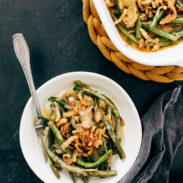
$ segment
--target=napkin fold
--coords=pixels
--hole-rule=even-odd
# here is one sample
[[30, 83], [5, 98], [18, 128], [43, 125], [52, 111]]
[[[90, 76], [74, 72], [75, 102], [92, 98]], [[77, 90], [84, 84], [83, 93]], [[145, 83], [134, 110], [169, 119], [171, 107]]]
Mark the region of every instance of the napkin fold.
[[183, 140], [183, 90], [182, 86], [179, 86], [173, 90], [170, 90], [161, 95], [154, 103], [142, 119], [143, 136], [141, 148], [136, 161], [128, 173], [124, 177], [119, 183], [146, 183], [150, 182], [157, 183], [165, 183], [169, 181], [169, 173], [172, 161], [177, 150], [179, 146]]

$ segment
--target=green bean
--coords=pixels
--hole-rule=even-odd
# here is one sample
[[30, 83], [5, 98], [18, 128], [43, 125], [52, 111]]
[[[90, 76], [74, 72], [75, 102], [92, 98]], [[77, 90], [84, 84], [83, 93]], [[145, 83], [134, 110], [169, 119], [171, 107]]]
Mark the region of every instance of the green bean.
[[[110, 150], [108, 151], [96, 161], [92, 163], [88, 162], [86, 162], [78, 158], [77, 157], [77, 161], [76, 163], [81, 166], [87, 168], [96, 168], [98, 165], [107, 160], [112, 153], [112, 150]], [[61, 146], [64, 141], [63, 138], [59, 132], [59, 131], [55, 124], [51, 121], [48, 123], [48, 127], [49, 126], [51, 130], [58, 142], [58, 144], [59, 144], [62, 151], [63, 152], [70, 155], [71, 156], [72, 156], [72, 152], [68, 149], [65, 149]]]
[[168, 39], [175, 42], [176, 40], [177, 42], [178, 38], [169, 33], [163, 31], [163, 30], [153, 27], [155, 28], [151, 28], [150, 31], [160, 36]]
[[46, 162], [48, 162], [48, 157], [45, 147], [44, 140], [42, 134], [42, 132], [40, 132], [41, 142], [42, 146], [45, 159]]
[[58, 179], [60, 178], [60, 175], [57, 170], [55, 166], [51, 163], [50, 166], [53, 172]]
[[[117, 171], [115, 170], [100, 171], [98, 169], [98, 171], [90, 169], [92, 170], [91, 171], [89, 174], [91, 176], [99, 177], [103, 177], [116, 176], [117, 175]], [[87, 171], [90, 170], [89, 168], [88, 170], [85, 171]]]
[[114, 130], [115, 132], [116, 126], [115, 128], [116, 124], [116, 121], [114, 115], [112, 113], [112, 119], [111, 117], [112, 123], [112, 127]]
[[[46, 140], [47, 136], [45, 135], [45, 143], [44, 144], [46, 152], [48, 159], [47, 159], [51, 169], [55, 175], [58, 179], [60, 178], [60, 174], [58, 173], [57, 169], [54, 165], [53, 162], [48, 153], [47, 148]], [[49, 129], [49, 127], [46, 127], [45, 132], [46, 134], [47, 129]], [[49, 144], [49, 145], [51, 149], [51, 144]]]
[[112, 150], [108, 150], [105, 154], [100, 157], [97, 161], [93, 162], [92, 163], [88, 162], [87, 163], [79, 159], [78, 158], [76, 163], [81, 166], [87, 168], [96, 168], [97, 167], [108, 159], [112, 153]]
[[48, 125], [50, 128], [54, 136], [57, 141], [61, 151], [61, 153], [65, 153], [70, 155], [71, 158], [72, 156], [72, 152], [68, 149], [63, 148], [62, 145], [64, 141], [64, 140], [59, 131], [57, 127], [54, 123], [53, 121], [49, 121], [48, 124]]
[[160, 42], [160, 47], [163, 47], [171, 45], [173, 43], [170, 41], [160, 41], [159, 44]]
[[43, 138], [41, 131], [40, 133], [41, 141], [44, 155], [46, 163], [47, 162], [49, 162], [50, 167], [55, 175], [58, 179], [60, 178], [60, 174], [58, 173], [57, 169], [53, 164], [47, 153]]
[[105, 119], [103, 116], [103, 121], [106, 128], [108, 132], [108, 133], [112, 140], [114, 144], [115, 144], [118, 151], [119, 155], [121, 159], [125, 158], [125, 154], [122, 148], [119, 140], [114, 132], [112, 128], [108, 122], [107, 123]]
[[106, 108], [106, 115], [109, 115], [110, 117], [109, 122], [112, 126], [112, 111], [110, 107], [108, 105]]
[[59, 145], [60, 147], [61, 145], [64, 141], [64, 140], [59, 131], [57, 127], [54, 123], [53, 121], [49, 121], [48, 123], [48, 127], [49, 126], [57, 141]]
[[[107, 150], [107, 145], [105, 141], [104, 137], [102, 137], [102, 140], [105, 151], [107, 152], [108, 148]], [[105, 165], [104, 168], [104, 170], [109, 170], [108, 167], [109, 164], [108, 164], [106, 160], [103, 164]], [[111, 149], [112, 149], [112, 148], [111, 147]], [[106, 166], [107, 166], [107, 167], [106, 168]]]
[[179, 30], [181, 31], [175, 32], [181, 37], [183, 37], [183, 30]]
[[104, 137], [102, 135], [102, 140], [105, 151], [106, 153], [107, 151], [107, 147]]
[[113, 155], [119, 154], [118, 153], [118, 152], [117, 148], [113, 148]]
[[94, 105], [94, 109], [98, 108], [99, 106], [99, 102], [97, 98], [98, 97], [93, 97]]
[[52, 113], [51, 111], [50, 120], [51, 120], [53, 115], [55, 114], [55, 106], [52, 102], [50, 105], [50, 106]]
[[183, 2], [180, 0], [176, 0], [177, 3], [181, 6], [183, 6]]
[[74, 183], [78, 182], [76, 180], [76, 178], [74, 174], [75, 173], [69, 172], [69, 174], [73, 182]]
[[82, 175], [80, 175], [80, 177], [83, 182], [84, 183], [88, 183], [88, 181], [87, 177], [86, 177]]
[[105, 153], [105, 149], [104, 146], [99, 146], [98, 150], [99, 156], [101, 156]]
[[[111, 138], [109, 138], [108, 141], [108, 147], [107, 145], [108, 149], [113, 149], [113, 143]], [[117, 154], [118, 154], [118, 153], [117, 152]]]
[[[160, 41], [159, 43], [161, 48], [162, 47], [163, 47], [171, 45], [173, 43], [170, 41]], [[150, 47], [153, 47], [155, 44], [151, 42], [150, 45]]]
[[183, 24], [183, 17], [177, 17], [176, 19], [171, 22], [172, 23], [179, 24]]
[[122, 129], [121, 124], [120, 116], [118, 111], [116, 107], [111, 100], [104, 95], [99, 94], [98, 92], [91, 89], [85, 88], [83, 88], [83, 92], [84, 90], [85, 92], [90, 94], [91, 95], [95, 96], [104, 101], [112, 110], [115, 116], [116, 120], [116, 134], [119, 139], [122, 139], [121, 132]]
[[83, 84], [80, 80], [76, 80], [75, 82], [74, 80], [74, 84], [79, 87], [82, 87], [83, 85]]
[[[138, 39], [132, 34], [128, 32], [129, 31], [124, 28], [124, 26], [123, 28], [121, 24], [117, 24], [118, 29], [127, 37], [131, 39], [133, 41], [138, 44]], [[113, 14], [112, 13], [112, 17], [115, 22], [117, 19], [115, 15]]]
[[136, 22], [136, 36], [139, 40], [140, 39], [142, 35], [141, 34], [140, 30], [142, 25], [141, 24], [140, 15], [139, 10], [137, 5], [136, 4], [137, 15], [138, 13], [138, 18]]
[[56, 102], [63, 106], [67, 105], [66, 101], [60, 98], [56, 97], [51, 97], [47, 100], [54, 102]]
[[84, 169], [79, 167], [73, 166], [71, 166], [67, 164], [56, 154], [55, 154], [51, 145], [51, 131], [49, 127], [48, 126], [45, 130], [45, 145], [47, 152], [49, 156], [54, 162], [58, 164], [64, 169], [68, 170], [70, 172], [77, 174], [77, 175], [90, 176], [104, 177], [113, 176], [117, 175], [117, 171], [113, 170], [114, 171], [101, 171], [94, 169]]
[[81, 88], [82, 87], [74, 86], [73, 90], [77, 92], [81, 92]]
[[175, 42], [176, 41], [179, 39], [177, 38], [171, 34], [163, 31], [163, 30], [160, 29], [155, 27], [151, 28], [147, 25], [144, 23], [141, 25], [146, 29], [162, 37]]
[[156, 27], [157, 24], [162, 17], [165, 11], [166, 10], [160, 10], [159, 14], [157, 15], [159, 16], [155, 15], [151, 24], [149, 27], [151, 28]]
[[136, 24], [136, 36], [139, 40], [141, 38], [141, 34], [140, 30], [141, 26], [141, 21], [139, 16]]

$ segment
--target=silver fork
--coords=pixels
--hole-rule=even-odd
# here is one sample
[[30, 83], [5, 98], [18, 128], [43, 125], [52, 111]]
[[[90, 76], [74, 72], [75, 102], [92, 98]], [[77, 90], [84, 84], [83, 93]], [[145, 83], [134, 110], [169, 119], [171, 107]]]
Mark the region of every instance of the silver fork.
[[20, 63], [24, 72], [29, 88], [31, 94], [33, 99], [37, 115], [38, 119], [35, 123], [35, 128], [38, 138], [39, 142], [41, 140], [40, 133], [42, 134], [42, 133], [46, 126], [46, 124], [48, 120], [43, 117], [41, 113], [41, 110], [37, 95], [36, 93], [34, 84], [31, 71], [30, 63], [30, 59], [29, 50], [26, 42], [23, 35], [20, 33], [18, 33], [12, 36], [14, 49], [16, 56]]

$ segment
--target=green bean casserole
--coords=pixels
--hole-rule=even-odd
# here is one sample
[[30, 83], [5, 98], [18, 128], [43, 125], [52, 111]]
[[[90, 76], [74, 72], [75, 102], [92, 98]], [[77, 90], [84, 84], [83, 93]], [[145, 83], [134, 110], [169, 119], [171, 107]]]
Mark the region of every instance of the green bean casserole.
[[181, 41], [183, 36], [183, 0], [105, 0], [106, 4], [109, 9], [111, 15], [115, 25], [116, 25], [121, 36], [130, 46], [141, 51], [150, 52], [157, 51], [163, 48], [166, 48], [172, 45], [175, 45]]
[[74, 182], [76, 182], [76, 177], [79, 176], [85, 183], [88, 182], [88, 177], [94, 176], [97, 177], [108, 177], [117, 175], [117, 170], [111, 170], [111, 163], [113, 154], [118, 154], [121, 159], [126, 157], [121, 145], [121, 141], [123, 138], [123, 127], [125, 124], [121, 117], [117, 108], [113, 102], [106, 96], [90, 88], [87, 84], [84, 84], [78, 80], [74, 82], [74, 88], [68, 90], [60, 97], [49, 97], [49, 108], [43, 110], [43, 116], [48, 119], [48, 124], [43, 135], [41, 135], [43, 149], [46, 161], [49, 163], [51, 168], [57, 177], [60, 178], [59, 170], [66, 169]]

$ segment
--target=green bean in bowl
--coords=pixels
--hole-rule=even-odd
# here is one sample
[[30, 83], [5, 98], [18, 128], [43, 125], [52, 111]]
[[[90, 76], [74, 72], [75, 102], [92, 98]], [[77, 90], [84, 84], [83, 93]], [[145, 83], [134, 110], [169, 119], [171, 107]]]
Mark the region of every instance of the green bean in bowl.
[[166, 48], [177, 44], [182, 41], [183, 33], [183, 0], [105, 0], [107, 7], [108, 7], [113, 20], [122, 38], [132, 47], [141, 51], [150, 52], [158, 51], [162, 49], [162, 48]]
[[117, 175], [117, 170], [111, 170], [111, 163], [113, 154], [118, 154], [121, 159], [125, 159], [125, 153], [121, 145], [121, 141], [123, 140], [123, 127], [125, 124], [121, 117], [117, 108], [110, 98], [92, 89], [87, 85], [78, 80], [74, 82], [74, 89], [69, 89], [60, 97], [53, 96], [49, 98], [49, 107], [43, 109], [43, 116], [49, 120], [49, 121], [44, 133], [44, 137], [41, 137], [43, 149], [46, 161], [49, 163], [52, 170], [57, 177], [60, 178], [59, 171], [63, 169], [67, 170], [73, 182], [76, 183], [76, 177], [79, 176], [85, 183], [88, 182], [88, 178], [92, 176], [97, 177], [108, 177]]

